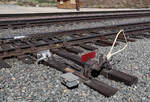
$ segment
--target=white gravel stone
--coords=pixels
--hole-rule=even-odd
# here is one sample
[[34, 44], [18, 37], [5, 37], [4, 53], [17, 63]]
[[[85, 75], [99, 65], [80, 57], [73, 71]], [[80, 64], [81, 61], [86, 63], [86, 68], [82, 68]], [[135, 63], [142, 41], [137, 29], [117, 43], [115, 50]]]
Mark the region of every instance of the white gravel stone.
[[[62, 73], [56, 70], [43, 65], [36, 66], [35, 64], [30, 65], [24, 64], [16, 59], [15, 58], [11, 59], [7, 59], [7, 62], [13, 67], [10, 69], [3, 69], [5, 68], [0, 69], [0, 102], [148, 102], [150, 99], [150, 62], [150, 40], [145, 38], [134, 42], [129, 42], [128, 47], [122, 52], [116, 55], [111, 58], [111, 63], [116, 66], [116, 69], [120, 70], [129, 74], [137, 76], [139, 80], [137, 84], [130, 87], [118, 82], [112, 81], [107, 79], [102, 76], [99, 76], [98, 79], [114, 87], [120, 89], [113, 97], [107, 98], [103, 96], [94, 90], [89, 88], [83, 84], [80, 84], [78, 88], [70, 90], [64, 93], [63, 91], [67, 89], [66, 87], [61, 84], [60, 80], [60, 76]], [[113, 21], [109, 21], [97, 22], [87, 23], [83, 22], [78, 24], [72, 24], [61, 26], [55, 25], [47, 27], [36, 27], [35, 29], [27, 28], [20, 30], [15, 30], [1, 31], [1, 37], [8, 37], [16, 35], [24, 35], [25, 33], [29, 34], [33, 33], [42, 32], [63, 30], [93, 27], [107, 25], [111, 25], [119, 23], [126, 23], [128, 20], [115, 20]], [[99, 53], [107, 54], [110, 48], [111, 47], [103, 47], [97, 46], [99, 50]], [[119, 49], [123, 47], [123, 43], [120, 43], [114, 50]], [[144, 18], [137, 21], [149, 21], [149, 18]], [[136, 23], [137, 19], [131, 19], [127, 22], [135, 21]]]

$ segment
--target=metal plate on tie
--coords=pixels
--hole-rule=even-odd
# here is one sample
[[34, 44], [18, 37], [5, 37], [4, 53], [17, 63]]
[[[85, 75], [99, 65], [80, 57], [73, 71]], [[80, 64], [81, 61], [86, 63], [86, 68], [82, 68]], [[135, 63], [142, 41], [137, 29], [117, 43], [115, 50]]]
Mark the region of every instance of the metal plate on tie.
[[22, 39], [26, 37], [27, 36], [14, 36], [15, 41], [17, 39]]

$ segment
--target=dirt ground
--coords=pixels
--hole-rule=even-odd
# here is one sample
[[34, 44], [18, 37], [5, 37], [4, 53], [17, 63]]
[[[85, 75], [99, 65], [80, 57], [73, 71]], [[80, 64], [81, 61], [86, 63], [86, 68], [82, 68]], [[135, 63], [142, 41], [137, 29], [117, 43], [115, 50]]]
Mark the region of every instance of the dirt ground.
[[122, 8], [150, 8], [150, 0], [79, 0], [83, 2], [83, 7], [92, 7], [107, 8], [119, 8], [117, 7]]
[[[81, 1], [83, 5], [81, 6], [84, 7], [91, 7], [106, 8], [150, 8], [150, 0], [80, 0], [80, 3]], [[13, 4], [24, 5], [37, 6], [37, 5], [41, 7], [52, 7], [56, 6], [56, 4], [57, 0], [0, 0], [0, 4]]]
[[[53, 12], [76, 12], [76, 10], [74, 9], [59, 9], [56, 7], [28, 7], [13, 5], [0, 5], [0, 14], [7, 14], [22, 13], [38, 13]], [[115, 10], [128, 10], [128, 8], [121, 9], [117, 8], [119, 9], [107, 9], [93, 8], [81, 8], [80, 11], [100, 11]]]

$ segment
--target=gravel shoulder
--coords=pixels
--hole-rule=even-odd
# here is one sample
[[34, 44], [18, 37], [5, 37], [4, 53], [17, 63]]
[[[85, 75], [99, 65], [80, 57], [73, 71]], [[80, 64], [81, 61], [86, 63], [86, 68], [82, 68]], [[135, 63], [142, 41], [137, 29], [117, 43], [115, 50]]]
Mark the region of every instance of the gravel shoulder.
[[[71, 90], [68, 89], [60, 83], [60, 76], [62, 73], [56, 70], [46, 66], [40, 65], [39, 66], [31, 65], [24, 64], [16, 59], [8, 59], [7, 61], [13, 67], [10, 69], [1, 69], [0, 74], [0, 102], [149, 102], [150, 98], [150, 67], [149, 69], [150, 63], [150, 50], [149, 46], [150, 42], [149, 39], [144, 39], [134, 42], [130, 42], [128, 48], [122, 52], [116, 55], [111, 59], [111, 63], [117, 67], [117, 69], [128, 73], [136, 76], [139, 78], [139, 82], [137, 84], [130, 87], [126, 86], [122, 83], [111, 81], [101, 76], [98, 77], [98, 79], [114, 87], [119, 89], [119, 91], [113, 96], [109, 98], [107, 98], [98, 93], [99, 92], [94, 91], [81, 83], [78, 88]], [[110, 47], [99, 47], [99, 52], [101, 53], [105, 53], [105, 54], [109, 51]], [[124, 45], [122, 43], [121, 45], [116, 47], [115, 50], [120, 48]]]
[[[107, 79], [102, 76], [99, 76], [98, 79], [120, 90], [113, 96], [108, 99], [97, 92], [89, 88], [81, 83], [78, 88], [70, 90], [61, 84], [60, 80], [60, 76], [62, 73], [52, 68], [42, 65], [36, 66], [35, 64], [29, 65], [23, 63], [17, 59], [13, 58], [14, 59], [9, 59], [5, 60], [13, 67], [9, 69], [0, 69], [0, 102], [150, 102], [150, 45], [150, 39], [145, 38], [135, 41], [137, 42], [129, 42], [128, 47], [122, 52], [112, 57], [111, 62], [117, 69], [127, 73], [133, 75], [137, 76], [139, 78], [139, 82], [137, 84], [130, 87], [118, 82], [112, 81]], [[93, 22], [88, 24], [84, 23], [80, 23], [65, 25], [67, 26], [61, 25], [59, 27], [53, 26], [45, 27], [29, 28], [21, 30], [10, 30], [0, 31], [0, 37], [8, 37], [16, 35], [22, 35], [26, 33], [28, 34], [42, 32], [64, 30], [79, 28], [90, 27], [95, 27], [99, 26], [108, 25], [119, 24], [127, 22], [126, 20], [118, 20], [114, 21]], [[111, 47], [101, 47], [97, 46], [99, 49], [98, 53], [102, 53], [107, 54], [110, 48]], [[114, 50], [122, 48], [124, 44], [120, 43]], [[149, 18], [143, 18], [145, 19], [140, 19], [140, 21], [149, 21]], [[4, 10], [5, 7], [0, 6], [3, 10], [4, 13], [8, 13], [8, 12]], [[19, 12], [23, 12], [19, 7], [18, 9]], [[13, 13], [14, 12], [12, 9], [9, 13]], [[138, 20], [134, 18], [134, 23]], [[2, 9], [0, 9], [1, 14], [2, 13]], [[129, 22], [131, 21], [133, 22], [132, 18]]]

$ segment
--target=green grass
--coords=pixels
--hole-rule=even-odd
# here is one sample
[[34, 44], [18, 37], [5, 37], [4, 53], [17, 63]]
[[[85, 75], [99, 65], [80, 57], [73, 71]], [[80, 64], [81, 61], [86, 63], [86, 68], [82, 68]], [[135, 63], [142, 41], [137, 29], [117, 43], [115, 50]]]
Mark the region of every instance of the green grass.
[[[43, 0], [31, 0], [31, 1], [41, 3], [57, 3], [55, 1]], [[30, 1], [30, 0], [29, 0], [29, 1]]]
[[23, 5], [27, 6], [25, 5], [34, 6], [38, 5], [41, 6], [52, 6], [53, 4], [53, 6], [57, 4], [57, 2], [56, 1], [42, 0], [27, 0], [23, 2], [22, 1], [18, 1], [17, 4], [20, 5], [25, 6]]

